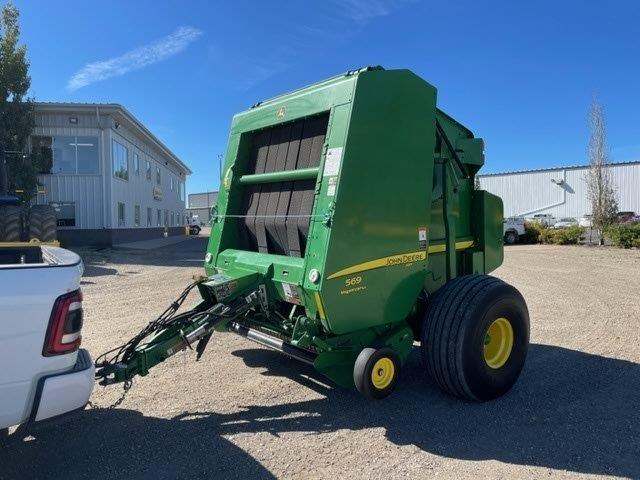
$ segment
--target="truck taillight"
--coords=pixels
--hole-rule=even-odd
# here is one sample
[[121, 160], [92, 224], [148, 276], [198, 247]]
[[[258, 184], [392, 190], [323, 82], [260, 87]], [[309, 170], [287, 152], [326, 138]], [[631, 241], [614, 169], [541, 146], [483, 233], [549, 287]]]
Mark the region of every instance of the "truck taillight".
[[51, 356], [69, 353], [75, 351], [79, 348], [81, 341], [81, 330], [83, 322], [82, 295], [81, 290], [77, 290], [58, 297], [54, 304], [45, 339], [43, 350], [43, 356]]

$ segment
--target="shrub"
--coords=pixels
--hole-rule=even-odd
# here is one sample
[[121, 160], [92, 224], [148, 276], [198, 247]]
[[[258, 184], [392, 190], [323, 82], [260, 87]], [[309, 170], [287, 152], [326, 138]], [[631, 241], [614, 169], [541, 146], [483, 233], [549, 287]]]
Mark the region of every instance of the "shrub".
[[539, 237], [541, 242], [547, 244], [553, 244], [564, 245], [577, 244], [584, 234], [585, 228], [575, 225], [564, 228], [558, 229], [553, 229], [545, 227], [541, 228]]
[[534, 244], [540, 242], [540, 234], [544, 227], [540, 223], [536, 222], [525, 221], [524, 226], [525, 230], [525, 234], [521, 238], [521, 242], [526, 243]]
[[568, 227], [556, 230], [555, 229], [555, 234], [554, 243], [561, 244], [559, 245], [577, 244], [584, 234], [586, 229], [577, 225], [573, 225]]
[[634, 223], [630, 224], [616, 224], [607, 228], [605, 235], [614, 245], [625, 248], [631, 248], [633, 247], [640, 248], [640, 223]]

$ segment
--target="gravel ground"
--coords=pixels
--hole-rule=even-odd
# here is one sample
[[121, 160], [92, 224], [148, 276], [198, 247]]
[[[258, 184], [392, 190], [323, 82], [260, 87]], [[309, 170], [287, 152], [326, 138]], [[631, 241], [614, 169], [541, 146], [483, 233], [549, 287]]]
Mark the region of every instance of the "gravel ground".
[[[0, 454], [0, 478], [332, 478], [518, 478], [614, 476], [640, 478], [640, 252], [588, 247], [517, 246], [506, 249], [505, 263], [495, 274], [520, 289], [528, 303], [531, 317], [531, 347], [525, 370], [515, 388], [501, 399], [483, 404], [466, 403], [446, 396], [423, 374], [417, 354], [411, 357], [395, 394], [383, 401], [367, 401], [356, 393], [333, 386], [310, 368], [228, 333], [213, 338], [203, 359], [196, 364], [192, 352], [178, 355], [136, 382], [119, 409], [88, 409], [62, 422], [14, 432]], [[150, 253], [114, 251], [84, 252], [87, 267], [83, 285], [86, 317], [83, 345], [95, 356], [129, 338], [167, 305], [200, 269], [204, 240], [200, 238]], [[96, 388], [91, 401], [107, 406], [121, 394], [121, 387]]]

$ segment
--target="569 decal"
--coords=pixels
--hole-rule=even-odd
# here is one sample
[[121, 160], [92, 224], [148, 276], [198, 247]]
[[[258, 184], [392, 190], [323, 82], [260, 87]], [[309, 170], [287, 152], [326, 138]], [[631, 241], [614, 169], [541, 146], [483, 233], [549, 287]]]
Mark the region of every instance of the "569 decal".
[[345, 286], [349, 287], [359, 285], [362, 281], [362, 277], [360, 276], [354, 276], [356, 277], [347, 278], [345, 281]]
[[366, 285], [362, 285], [363, 281], [362, 277], [359, 275], [345, 279], [343, 288], [339, 291], [341, 295], [349, 295], [349, 294], [361, 292], [367, 289]]

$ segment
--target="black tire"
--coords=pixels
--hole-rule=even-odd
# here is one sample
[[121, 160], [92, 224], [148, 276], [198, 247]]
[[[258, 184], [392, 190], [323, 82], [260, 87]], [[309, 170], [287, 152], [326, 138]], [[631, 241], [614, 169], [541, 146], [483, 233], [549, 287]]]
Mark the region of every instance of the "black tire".
[[54, 208], [48, 205], [36, 205], [31, 208], [29, 223], [29, 240], [37, 239], [43, 242], [50, 242], [57, 239], [57, 221]]
[[505, 233], [504, 238], [504, 242], [511, 245], [516, 243], [518, 239], [518, 236], [516, 232], [512, 231], [509, 231]]
[[[421, 342], [421, 351], [423, 362], [430, 375], [445, 392], [463, 399], [478, 401], [490, 400], [505, 394], [515, 383], [523, 368], [529, 344], [529, 316], [525, 301], [517, 289], [497, 278], [486, 275], [468, 275], [453, 279], [436, 292], [428, 307], [422, 327]], [[511, 348], [506, 341], [498, 343], [502, 355], [497, 361], [494, 352], [489, 334], [489, 327], [502, 326], [505, 319], [511, 330]], [[508, 338], [509, 334], [505, 333], [503, 338]]]
[[23, 209], [21, 206], [11, 205], [0, 207], [0, 241], [5, 242], [17, 242], [21, 240], [23, 229]]
[[[400, 360], [396, 352], [389, 348], [376, 349], [372, 348], [366, 348], [361, 351], [356, 360], [354, 367], [354, 382], [358, 391], [366, 397], [372, 399], [381, 399], [386, 397], [392, 393], [397, 383], [401, 366]], [[384, 371], [382, 367], [378, 367], [376, 375], [380, 380], [377, 385], [374, 383], [372, 374], [375, 366], [378, 361], [386, 362], [390, 361], [393, 367]], [[388, 362], [387, 367], [392, 366]]]

